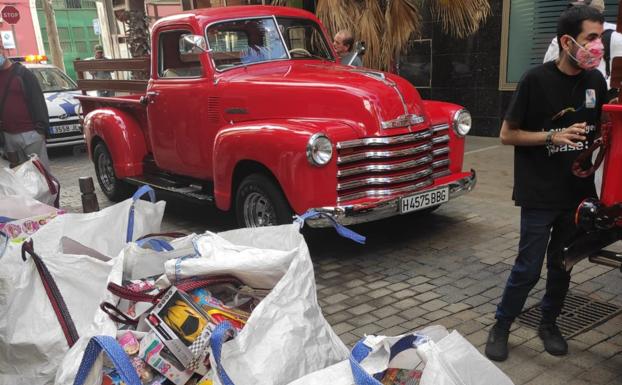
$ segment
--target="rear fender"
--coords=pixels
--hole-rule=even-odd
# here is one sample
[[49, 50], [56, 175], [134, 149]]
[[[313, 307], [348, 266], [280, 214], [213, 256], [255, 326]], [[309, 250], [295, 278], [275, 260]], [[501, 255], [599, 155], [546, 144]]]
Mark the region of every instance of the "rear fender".
[[450, 171], [453, 173], [458, 173], [462, 172], [465, 147], [465, 138], [457, 135], [453, 128], [453, 116], [459, 111], [466, 108], [459, 105], [443, 102], [426, 100], [424, 103], [430, 117], [431, 125], [449, 124], [448, 133], [450, 137]]
[[[214, 143], [214, 189], [216, 206], [222, 210], [230, 210], [237, 186], [243, 177], [249, 173], [261, 169], [268, 170], [278, 183], [293, 210], [299, 214], [311, 207], [334, 205], [336, 201], [336, 153], [334, 145], [337, 141], [352, 137], [353, 129], [339, 122], [314, 120], [304, 121], [283, 120], [278, 122], [261, 122], [243, 123], [227, 127], [218, 134]], [[310, 164], [306, 156], [306, 147], [311, 136], [319, 132], [326, 134], [333, 144], [333, 157], [327, 165], [319, 167]]]
[[111, 154], [112, 159], [116, 176], [120, 178], [142, 175], [143, 171], [143, 160], [147, 153], [144, 135], [141, 127], [133, 116], [117, 108], [101, 108], [92, 111], [85, 116], [84, 123], [84, 132], [89, 151], [89, 155], [93, 160], [93, 150], [99, 141], [103, 141]]

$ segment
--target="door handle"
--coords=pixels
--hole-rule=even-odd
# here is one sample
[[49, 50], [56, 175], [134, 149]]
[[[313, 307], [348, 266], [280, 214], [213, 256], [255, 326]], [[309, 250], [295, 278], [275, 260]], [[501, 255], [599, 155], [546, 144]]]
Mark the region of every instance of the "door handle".
[[155, 99], [159, 94], [159, 92], [155, 91], [148, 91], [144, 97], [143, 95], [140, 99], [140, 102], [145, 105], [156, 102], [155, 101]]

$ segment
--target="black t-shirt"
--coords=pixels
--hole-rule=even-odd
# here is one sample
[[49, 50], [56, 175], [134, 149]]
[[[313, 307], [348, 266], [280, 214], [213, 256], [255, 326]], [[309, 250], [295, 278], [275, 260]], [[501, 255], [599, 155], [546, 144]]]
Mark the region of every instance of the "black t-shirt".
[[596, 196], [593, 176], [586, 178], [578, 178], [572, 174], [571, 167], [576, 157], [592, 143], [596, 136], [602, 106], [606, 101], [607, 85], [602, 75], [598, 70], [584, 71], [574, 76], [566, 75], [558, 69], [554, 61], [532, 68], [523, 75], [506, 113], [505, 120], [515, 124], [521, 129], [528, 131], [559, 131], [576, 123], [587, 122], [587, 140], [574, 148], [567, 146], [515, 146], [514, 159], [514, 183], [513, 198], [518, 206], [529, 208], [574, 209], [584, 198]]

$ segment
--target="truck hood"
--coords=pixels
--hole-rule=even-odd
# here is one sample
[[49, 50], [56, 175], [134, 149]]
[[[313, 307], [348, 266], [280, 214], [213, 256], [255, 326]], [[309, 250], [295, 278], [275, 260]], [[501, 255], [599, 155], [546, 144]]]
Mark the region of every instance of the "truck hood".
[[[415, 88], [403, 78], [379, 71], [356, 67], [343, 66], [331, 62], [289, 61], [282, 64], [272, 63], [254, 65], [225, 72], [217, 82], [223, 86], [222, 102], [224, 118], [231, 122], [271, 119], [333, 119], [351, 126], [360, 137], [385, 136], [406, 132], [418, 125], [430, 125], [421, 99]], [[401, 118], [405, 118], [412, 124], [396, 124], [397, 127], [381, 128]]]

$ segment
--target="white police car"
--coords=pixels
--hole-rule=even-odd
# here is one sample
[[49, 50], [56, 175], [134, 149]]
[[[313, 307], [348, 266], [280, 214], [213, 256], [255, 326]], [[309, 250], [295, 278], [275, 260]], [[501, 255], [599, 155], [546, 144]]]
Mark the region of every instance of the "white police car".
[[76, 83], [57, 67], [50, 64], [33, 63], [33, 61], [27, 58], [21, 63], [27, 68], [34, 73], [42, 89], [45, 98], [50, 119], [50, 126], [46, 142], [48, 148], [75, 145], [84, 143], [84, 138], [79, 118], [80, 102], [74, 97], [81, 94]]

